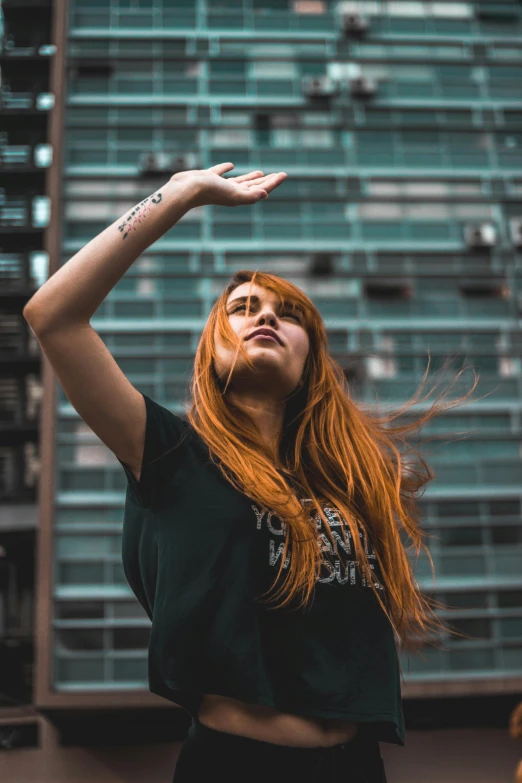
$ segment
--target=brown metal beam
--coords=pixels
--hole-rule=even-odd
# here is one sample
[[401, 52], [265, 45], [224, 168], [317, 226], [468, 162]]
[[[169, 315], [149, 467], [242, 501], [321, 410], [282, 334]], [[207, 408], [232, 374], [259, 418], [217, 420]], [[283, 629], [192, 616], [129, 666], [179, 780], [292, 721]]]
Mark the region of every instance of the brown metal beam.
[[[42, 352], [43, 403], [41, 411], [39, 451], [41, 458], [41, 467], [39, 485], [39, 530], [37, 538], [35, 616], [35, 671], [33, 701], [37, 709], [46, 704], [53, 695], [51, 691], [52, 677], [52, 630], [53, 552], [53, 520], [54, 506], [56, 377], [46, 357]], [[47, 169], [46, 189], [51, 205], [49, 224], [45, 232], [44, 246], [49, 258], [49, 277], [59, 268], [61, 244], [62, 188], [64, 116], [66, 88], [65, 66], [66, 58], [68, 14], [68, 0], [56, 0], [53, 4], [52, 29], [52, 43], [57, 46], [51, 62], [49, 90], [54, 94], [55, 104], [49, 115], [48, 139], [52, 147], [52, 165]]]

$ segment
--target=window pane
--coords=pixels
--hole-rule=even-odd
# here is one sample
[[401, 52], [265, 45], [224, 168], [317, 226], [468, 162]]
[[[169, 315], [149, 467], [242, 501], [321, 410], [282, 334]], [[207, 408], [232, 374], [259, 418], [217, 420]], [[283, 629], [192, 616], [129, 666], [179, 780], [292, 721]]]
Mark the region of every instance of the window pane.
[[262, 79], [294, 79], [297, 75], [297, 66], [295, 62], [291, 61], [256, 61], [251, 64], [253, 78]]
[[[518, 544], [522, 543], [522, 526], [496, 526], [491, 528], [492, 543], [496, 545]], [[522, 566], [522, 553], [521, 555], [521, 568]]]
[[522, 607], [522, 590], [507, 590], [505, 591], [498, 591], [497, 600], [498, 608], [515, 608]]
[[470, 649], [468, 650], [452, 650], [449, 655], [450, 665], [451, 670], [457, 671], [476, 670], [488, 670], [494, 668], [494, 651], [491, 649]]
[[230, 147], [232, 145], [239, 147], [247, 148], [253, 146], [252, 133], [249, 129], [219, 129], [211, 132], [210, 141], [210, 146], [216, 148]]
[[[511, 638], [522, 637], [522, 618], [501, 618], [499, 621], [500, 634], [502, 638], [507, 639]], [[522, 665], [522, 657], [521, 659], [521, 667]]]
[[431, 14], [438, 17], [449, 18], [470, 18], [472, 15], [472, 8], [470, 4], [460, 3], [451, 3], [449, 2], [445, 3], [435, 2], [431, 4]]
[[55, 607], [55, 614], [57, 619], [102, 619], [104, 616], [104, 603], [100, 601], [59, 601]]
[[457, 593], [453, 592], [448, 592], [445, 596], [445, 602], [449, 605], [465, 609], [486, 608], [487, 606], [487, 594], [484, 592], [471, 592], [467, 593], [461, 592]]
[[[450, 620], [448, 624], [454, 629], [459, 632], [470, 636], [474, 639], [489, 639], [492, 635], [492, 625], [491, 620], [484, 618], [463, 618], [456, 620], [454, 619]], [[455, 642], [464, 641], [461, 637], [452, 637]]]
[[412, 2], [389, 2], [386, 4], [388, 13], [395, 16], [412, 16], [421, 17], [425, 15], [424, 3], [420, 2], [416, 2], [412, 0]]
[[118, 682], [130, 681], [147, 683], [148, 679], [148, 667], [146, 657], [143, 658], [115, 660], [113, 663], [114, 680]]
[[60, 584], [96, 584], [104, 582], [104, 567], [102, 563], [83, 564], [81, 563], [58, 563], [57, 570], [57, 582]]
[[469, 517], [478, 517], [479, 513], [479, 503], [463, 502], [462, 503], [456, 502], [450, 502], [446, 503], [442, 502], [437, 505], [439, 518]]
[[55, 631], [55, 638], [58, 650], [62, 649], [74, 651], [77, 650], [102, 650], [104, 645], [103, 642], [103, 629], [73, 629], [67, 630], [59, 629]]
[[113, 647], [115, 650], [134, 649], [147, 649], [148, 647], [150, 636], [150, 628], [127, 628], [123, 629], [113, 629]]
[[113, 602], [113, 614], [114, 618], [144, 618], [147, 616], [144, 609], [137, 601], [122, 602]]
[[482, 544], [482, 529], [473, 527], [458, 527], [454, 528], [442, 528], [440, 531], [440, 544], [442, 547], [447, 546], [476, 546]]
[[103, 681], [104, 677], [104, 664], [103, 660], [79, 659], [57, 659], [55, 668], [57, 680], [63, 682], [84, 682]]

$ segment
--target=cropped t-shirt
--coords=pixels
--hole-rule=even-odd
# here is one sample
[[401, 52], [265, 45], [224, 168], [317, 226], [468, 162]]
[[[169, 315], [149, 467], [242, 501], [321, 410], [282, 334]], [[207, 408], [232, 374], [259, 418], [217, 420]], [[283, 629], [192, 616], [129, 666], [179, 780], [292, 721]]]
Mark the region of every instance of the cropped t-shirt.
[[[219, 694], [251, 704], [267, 705], [279, 711], [310, 718], [329, 718], [357, 722], [361, 734], [402, 746], [406, 743], [401, 697], [400, 670], [393, 628], [355, 562], [353, 549], [336, 530], [344, 522], [336, 508], [322, 505], [335, 539], [344, 550], [338, 558], [327, 535], [321, 531], [321, 517], [313, 511], [322, 551], [330, 553], [322, 563], [311, 606], [302, 610], [269, 608], [258, 598], [273, 585], [282, 555], [286, 524], [269, 509], [265, 509], [233, 487], [211, 460], [208, 447], [188, 421], [143, 394], [147, 416], [143, 461], [139, 482], [127, 464], [119, 460], [127, 477], [122, 543], [123, 568], [129, 585], [152, 622], [148, 653], [149, 690], [176, 703], [196, 718], [204, 693]], [[379, 584], [385, 590], [369, 537], [362, 530], [360, 534]]]

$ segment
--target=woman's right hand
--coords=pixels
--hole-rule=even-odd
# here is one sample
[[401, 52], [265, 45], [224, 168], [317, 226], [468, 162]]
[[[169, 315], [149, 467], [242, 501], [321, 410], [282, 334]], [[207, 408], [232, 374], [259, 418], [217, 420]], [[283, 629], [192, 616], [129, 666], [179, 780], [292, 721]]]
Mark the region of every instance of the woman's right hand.
[[176, 173], [171, 178], [171, 182], [183, 182], [194, 186], [194, 194], [192, 207], [207, 205], [236, 206], [253, 204], [264, 198], [288, 177], [284, 171], [264, 176], [262, 171], [256, 170], [237, 177], [223, 178], [223, 174], [234, 168], [234, 164], [226, 162], [211, 167], [205, 170], [192, 170]]

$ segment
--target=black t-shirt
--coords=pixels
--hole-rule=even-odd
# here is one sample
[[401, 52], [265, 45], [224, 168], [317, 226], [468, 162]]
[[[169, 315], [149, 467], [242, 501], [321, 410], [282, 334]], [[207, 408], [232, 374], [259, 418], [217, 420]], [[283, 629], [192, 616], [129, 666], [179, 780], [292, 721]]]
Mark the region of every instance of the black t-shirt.
[[[208, 447], [186, 420], [144, 395], [147, 413], [146, 437], [140, 481], [120, 459], [128, 480], [126, 496], [122, 545], [123, 566], [129, 585], [152, 621], [149, 649], [149, 690], [178, 704], [196, 718], [204, 693], [227, 696], [251, 704], [264, 704], [283, 712], [310, 718], [335, 718], [359, 723], [359, 731], [384, 742], [405, 745], [405, 729], [402, 709], [399, 662], [393, 629], [362, 573], [355, 566], [353, 545], [348, 547], [338, 531], [339, 556], [327, 550], [332, 547], [318, 514], [313, 514], [325, 557], [311, 606], [304, 610], [268, 609], [258, 597], [273, 584], [280, 563], [286, 526], [272, 511], [263, 508], [234, 488], [210, 459]], [[384, 596], [385, 590], [368, 535], [362, 529], [360, 533]], [[338, 511], [327, 504], [323, 505], [333, 535], [343, 521]]]

